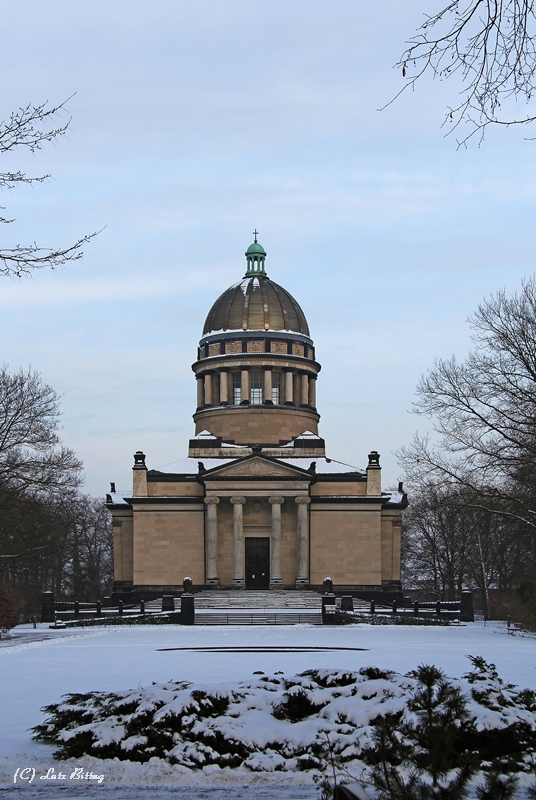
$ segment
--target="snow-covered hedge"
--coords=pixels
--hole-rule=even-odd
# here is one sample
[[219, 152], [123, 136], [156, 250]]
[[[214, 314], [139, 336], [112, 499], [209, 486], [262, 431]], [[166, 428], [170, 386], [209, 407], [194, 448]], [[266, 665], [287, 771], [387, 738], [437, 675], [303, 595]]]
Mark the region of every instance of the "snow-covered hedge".
[[45, 707], [49, 719], [34, 729], [35, 739], [57, 746], [59, 758], [87, 755], [144, 762], [155, 756], [195, 769], [210, 765], [248, 768], [253, 771], [321, 769], [327, 753], [340, 765], [360, 763], [368, 772], [386, 775], [401, 766], [439, 776], [453, 772], [469, 776], [482, 768], [507, 773], [532, 771], [536, 752], [536, 698], [533, 692], [504, 684], [494, 667], [478, 657], [471, 659], [474, 668], [461, 681], [451, 680], [434, 667], [424, 666], [406, 675], [370, 667], [354, 672], [315, 669], [295, 676], [255, 674], [251, 680], [214, 685], [192, 685], [179, 681], [113, 693], [96, 692], [66, 696], [61, 703]]

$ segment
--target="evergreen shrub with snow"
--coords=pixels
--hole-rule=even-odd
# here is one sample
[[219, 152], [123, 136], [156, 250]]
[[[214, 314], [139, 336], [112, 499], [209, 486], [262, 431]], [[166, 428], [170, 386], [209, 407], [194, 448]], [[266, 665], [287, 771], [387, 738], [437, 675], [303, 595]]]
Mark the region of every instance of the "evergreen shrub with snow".
[[178, 681], [130, 691], [66, 695], [60, 703], [45, 707], [47, 721], [34, 728], [34, 739], [56, 746], [60, 759], [87, 755], [144, 762], [155, 756], [194, 769], [210, 765], [247, 768], [252, 771], [325, 770], [327, 741], [331, 757], [342, 769], [362, 770], [382, 798], [464, 798], [468, 782], [481, 772], [480, 798], [510, 798], [518, 774], [533, 772], [536, 761], [536, 694], [502, 682], [494, 666], [477, 657], [471, 657], [472, 670], [460, 680], [450, 680], [434, 666], [422, 666], [406, 675], [370, 667], [353, 672], [324, 669], [308, 671], [295, 676], [255, 674], [251, 680], [214, 685], [193, 685]]

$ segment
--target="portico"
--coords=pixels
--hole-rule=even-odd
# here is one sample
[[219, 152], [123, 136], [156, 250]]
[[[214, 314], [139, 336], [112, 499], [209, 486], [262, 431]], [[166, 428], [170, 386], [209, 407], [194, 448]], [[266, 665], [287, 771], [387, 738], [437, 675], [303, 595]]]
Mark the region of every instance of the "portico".
[[[220, 586], [218, 559], [218, 538], [223, 539], [222, 532], [218, 537], [218, 510], [230, 501], [233, 516], [232, 559], [232, 587], [237, 588], [245, 588], [245, 538], [268, 538], [270, 558], [269, 587], [274, 588], [283, 587], [282, 550], [282, 507], [284, 503], [289, 510], [290, 524], [294, 529], [296, 544], [296, 557], [297, 571], [295, 583], [297, 587], [306, 588], [309, 584], [309, 520], [308, 507], [311, 501], [308, 495], [308, 486], [298, 491], [277, 487], [277, 495], [271, 489], [243, 488], [243, 494], [235, 494], [238, 486], [225, 488], [207, 489], [207, 495], [205, 499], [205, 524], [206, 586]], [[249, 513], [255, 505], [259, 506], [263, 500], [268, 502], [270, 509], [270, 526], [256, 524]], [[292, 534], [292, 530], [287, 530], [287, 534]], [[223, 524], [227, 523], [224, 516]]]
[[[273, 462], [256, 457], [243, 462], [242, 471], [246, 468], [249, 474], [243, 481], [236, 473], [236, 466], [218, 469], [204, 477], [206, 495], [204, 499], [205, 509], [205, 547], [207, 568], [206, 585], [211, 586], [224, 584], [229, 585], [229, 575], [220, 580], [220, 566], [226, 572], [226, 558], [218, 562], [218, 541], [222, 542], [225, 538], [224, 528], [228, 525], [228, 503], [232, 509], [232, 574], [231, 585], [235, 588], [245, 588], [246, 538], [267, 538], [269, 542], [269, 588], [283, 588], [283, 549], [287, 551], [293, 538], [295, 551], [293, 560], [297, 566], [295, 585], [303, 588], [309, 586], [309, 495], [311, 476], [306, 474], [305, 481], [302, 470], [275, 467]], [[267, 481], [265, 472], [281, 472], [276, 481], [273, 476]]]

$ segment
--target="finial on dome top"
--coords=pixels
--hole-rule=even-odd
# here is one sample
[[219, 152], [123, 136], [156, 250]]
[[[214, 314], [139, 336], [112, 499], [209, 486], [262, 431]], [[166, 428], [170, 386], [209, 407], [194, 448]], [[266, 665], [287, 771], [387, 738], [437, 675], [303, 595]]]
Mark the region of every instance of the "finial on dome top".
[[254, 243], [249, 246], [246, 252], [247, 266], [246, 277], [253, 276], [266, 276], [264, 261], [265, 263], [266, 252], [262, 246], [257, 240], [258, 232], [255, 228], [254, 235]]

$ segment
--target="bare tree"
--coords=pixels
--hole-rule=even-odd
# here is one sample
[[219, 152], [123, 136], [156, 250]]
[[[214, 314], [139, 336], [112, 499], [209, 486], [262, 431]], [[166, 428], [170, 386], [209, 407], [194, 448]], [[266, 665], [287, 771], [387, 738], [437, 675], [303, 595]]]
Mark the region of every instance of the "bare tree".
[[82, 465], [73, 452], [62, 445], [57, 432], [59, 425], [59, 397], [53, 389], [43, 382], [39, 374], [30, 370], [11, 373], [5, 364], [0, 370], [0, 485], [12, 490], [36, 493], [49, 493], [79, 486], [82, 481], [81, 473]]
[[438, 441], [432, 444], [428, 437], [416, 435], [411, 445], [401, 450], [399, 456], [409, 479], [419, 484], [428, 481], [465, 487], [472, 495], [474, 508], [480, 507], [536, 531], [536, 276], [522, 282], [521, 291], [509, 298], [503, 289], [484, 302], [470, 319], [475, 347], [462, 363], [455, 358], [437, 361], [434, 368], [422, 377], [417, 389], [418, 399], [414, 407], [416, 413], [433, 418]]
[[411, 491], [412, 502], [404, 514], [403, 537], [403, 575], [405, 585], [419, 589], [435, 599], [454, 600], [459, 598], [464, 588], [479, 588], [484, 612], [488, 617], [490, 608], [490, 592], [509, 594], [527, 578], [527, 568], [532, 563], [531, 536], [522, 524], [513, 523], [501, 515], [482, 507], [482, 500], [465, 487], [444, 483], [434, 484], [428, 480], [420, 485], [413, 485]]
[[16, 600], [21, 613], [27, 618], [39, 611], [42, 590], [52, 590], [56, 597], [69, 597], [80, 600], [94, 601], [110, 591], [113, 580], [113, 557], [111, 519], [102, 499], [83, 495], [75, 490], [66, 490], [60, 493], [34, 495], [4, 488], [0, 484], [0, 581]]
[[[41, 149], [45, 143], [51, 142], [65, 135], [70, 125], [70, 119], [63, 125], [55, 125], [54, 122], [65, 109], [67, 101], [57, 106], [49, 106], [47, 102], [38, 106], [28, 105], [12, 113], [8, 119], [0, 122], [0, 153], [8, 153], [19, 148], [26, 148], [32, 153]], [[81, 237], [73, 244], [63, 247], [39, 247], [35, 242], [25, 246], [18, 244], [11, 248], [0, 249], [0, 275], [21, 276], [33, 270], [47, 267], [55, 268], [68, 262], [80, 259], [83, 254], [82, 247], [99, 232], [95, 232]], [[0, 189], [12, 189], [19, 183], [30, 184], [39, 183], [47, 180], [51, 176], [47, 175], [32, 177], [20, 171], [14, 172], [0, 172]], [[7, 225], [15, 221], [0, 214], [0, 222]], [[0, 211], [5, 211], [4, 207], [0, 205]]]
[[[536, 84], [536, 19], [534, 0], [451, 0], [434, 14], [427, 14], [416, 35], [411, 38], [397, 66], [401, 68], [406, 84], [397, 97], [407, 88], [415, 88], [415, 83], [427, 73], [442, 80], [458, 76], [462, 84], [459, 99], [448, 108], [444, 123], [450, 127], [449, 133], [459, 128], [461, 123], [468, 123], [468, 133], [463, 132], [458, 144], [464, 144], [476, 134], [483, 138], [486, 127], [491, 124], [507, 126], [531, 123], [536, 119], [536, 111], [531, 104]], [[512, 110], [512, 103], [524, 101], [527, 106], [526, 113], [518, 115]]]
[[81, 600], [93, 600], [104, 595], [105, 591], [110, 589], [113, 581], [113, 544], [111, 516], [102, 499], [79, 494], [69, 503], [70, 531], [68, 547], [69, 559], [66, 565], [64, 591]]

